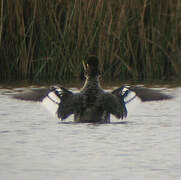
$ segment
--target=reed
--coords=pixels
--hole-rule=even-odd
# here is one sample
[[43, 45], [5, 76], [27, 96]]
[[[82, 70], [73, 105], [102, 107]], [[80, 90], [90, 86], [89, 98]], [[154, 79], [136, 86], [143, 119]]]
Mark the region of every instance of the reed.
[[142, 81], [155, 80], [169, 80], [181, 77], [180, 64], [181, 66], [181, 30], [181, 0], [167, 0], [163, 1], [151, 0], [114, 0], [110, 1], [106, 0], [36, 0], [7, 0], [5, 1], [1, 0], [0, 27], [0, 80], [24, 80], [35, 81], [42, 80], [47, 82], [54, 81], [76, 81], [80, 76], [82, 69], [82, 60], [91, 54], [98, 55], [100, 62], [102, 77], [105, 81], [120, 80], [138, 80]]

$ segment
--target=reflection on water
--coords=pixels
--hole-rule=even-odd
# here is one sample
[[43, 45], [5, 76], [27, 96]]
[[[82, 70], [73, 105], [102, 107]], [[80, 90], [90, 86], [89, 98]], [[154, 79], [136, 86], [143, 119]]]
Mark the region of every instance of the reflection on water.
[[181, 102], [181, 88], [175, 88], [173, 89], [168, 89], [168, 94], [174, 94], [177, 98], [167, 101], [141, 103], [137, 100], [128, 105], [128, 117], [125, 121], [116, 120], [113, 116], [111, 124], [84, 124], [74, 123], [72, 116], [65, 121], [61, 121], [47, 112], [40, 103], [35, 103], [15, 100], [10, 98], [7, 94], [7, 90], [0, 90], [0, 158], [0, 179], [13, 180], [25, 179], [30, 180], [34, 179], [40, 180], [49, 179], [53, 180], [68, 179], [109, 180], [126, 179], [172, 179], [180, 179], [181, 175], [181, 158], [180, 154], [181, 146], [181, 122], [180, 118]]

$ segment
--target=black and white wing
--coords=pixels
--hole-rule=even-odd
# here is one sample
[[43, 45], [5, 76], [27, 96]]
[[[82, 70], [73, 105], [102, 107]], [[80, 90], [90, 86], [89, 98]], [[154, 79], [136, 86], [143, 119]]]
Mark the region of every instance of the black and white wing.
[[57, 112], [57, 116], [63, 120], [65, 119], [72, 114], [74, 114], [76, 112], [80, 112], [82, 108], [84, 100], [84, 96], [82, 94], [78, 93], [73, 93], [73, 92], [68, 90], [64, 88], [61, 88], [62, 92], [60, 94], [60, 101], [59, 106]]
[[173, 98], [172, 96], [165, 94], [161, 91], [160, 90], [150, 89], [145, 87], [137, 86], [133, 87], [127, 86], [123, 86], [113, 91], [112, 93], [121, 94], [125, 96], [124, 98], [126, 103], [127, 103], [133, 100], [136, 96], [140, 98], [142, 102], [149, 101], [153, 101], [168, 100]]
[[100, 101], [102, 104], [103, 109], [107, 112], [113, 115], [117, 118], [120, 119], [120, 118], [122, 119], [127, 117], [127, 111], [126, 104], [124, 100], [124, 96], [116, 94], [117, 93], [110, 93], [106, 92], [101, 96]]
[[[57, 107], [56, 112], [57, 116], [63, 120], [65, 119], [72, 114], [73, 114], [76, 112], [80, 112], [83, 106], [84, 98], [85, 98], [82, 94], [78, 93], [73, 93], [72, 91], [65, 89], [67, 88], [59, 87], [61, 88], [56, 87], [52, 87], [51, 91], [50, 92], [45, 98], [43, 101], [44, 105], [46, 100], [47, 101], [50, 103], [52, 103]], [[49, 108], [49, 106], [46, 107]]]
[[126, 104], [130, 102], [136, 98], [137, 97], [139, 97], [143, 102], [146, 101], [150, 101], [167, 100], [173, 98], [172, 96], [165, 94], [158, 90], [149, 89], [144, 87], [135, 87], [123, 86], [114, 90], [110, 93], [105, 93], [104, 97], [103, 100], [104, 98], [103, 104], [104, 102], [104, 109], [106, 109], [106, 111], [114, 115], [118, 118], [124, 119], [127, 115], [127, 111]]
[[73, 92], [62, 87], [58, 87], [54, 86], [55, 87], [48, 88], [34, 89], [28, 90], [25, 92], [23, 92], [12, 95], [12, 97], [16, 99], [28, 101], [41, 102], [44, 107], [49, 111], [52, 113], [57, 115], [59, 117], [57, 118], [65, 119], [76, 111], [77, 112], [78, 112], [82, 109], [83, 103], [84, 102], [85, 102], [84, 98], [85, 98], [82, 94], [78, 93], [73, 93]]

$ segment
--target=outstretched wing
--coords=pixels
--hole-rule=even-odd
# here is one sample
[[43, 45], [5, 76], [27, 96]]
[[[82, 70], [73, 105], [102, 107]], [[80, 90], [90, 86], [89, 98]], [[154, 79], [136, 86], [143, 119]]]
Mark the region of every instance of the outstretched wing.
[[[133, 94], [133, 93], [134, 91], [135, 95], [141, 99], [141, 101], [151, 101], [168, 100], [173, 98], [173, 97], [169, 95], [165, 94], [158, 90], [146, 88], [147, 87], [141, 87], [137, 86], [133, 87], [125, 86], [121, 86], [123, 87], [118, 88], [111, 92], [114, 94], [124, 94], [125, 98], [132, 93]], [[130, 96], [128, 101], [129, 103], [132, 99]], [[134, 95], [131, 95], [135, 97], [132, 98], [136, 97]], [[127, 103], [126, 100], [125, 102]]]
[[100, 99], [101, 104], [104, 110], [109, 113], [113, 115], [117, 118], [122, 119], [127, 117], [127, 112], [126, 105], [124, 101], [124, 97], [121, 95], [119, 95], [115, 93], [110, 93], [107, 92], [103, 93]]
[[47, 96], [50, 91], [48, 88], [41, 88], [39, 89], [34, 89], [28, 90], [24, 92], [15, 94], [12, 95], [13, 98], [21, 100], [32, 101], [41, 101]]
[[67, 118], [69, 116], [75, 112], [80, 112], [81, 108], [82, 110], [84, 100], [84, 96], [79, 93], [73, 93], [73, 92], [66, 89], [62, 87], [60, 88], [56, 88], [52, 90], [59, 99], [57, 112], [57, 116], [63, 120]]
[[60, 117], [62, 120], [66, 118], [75, 112], [80, 112], [80, 111], [84, 105], [85, 106], [83, 102], [85, 102], [85, 98], [82, 94], [78, 93], [73, 93], [73, 92], [66, 89], [67, 88], [59, 87], [53, 87], [49, 88], [33, 89], [32, 89], [25, 92], [14, 94], [12, 96], [13, 98], [21, 100], [32, 101], [37, 101], [42, 102], [45, 107], [49, 110], [54, 113], [56, 112], [59, 119]]
[[137, 87], [131, 87], [129, 88], [130, 90], [135, 92], [138, 97], [143, 101], [152, 101], [167, 100], [172, 99], [173, 97], [169, 95], [165, 94], [158, 90], [151, 89], [144, 87], [139, 87], [135, 86]]

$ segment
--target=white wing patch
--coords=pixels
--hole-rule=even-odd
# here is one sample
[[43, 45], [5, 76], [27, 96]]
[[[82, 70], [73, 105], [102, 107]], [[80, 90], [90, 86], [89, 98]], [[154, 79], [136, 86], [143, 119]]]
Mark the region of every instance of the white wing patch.
[[130, 102], [136, 98], [137, 96], [135, 92], [130, 90], [129, 87], [130, 86], [125, 86], [122, 90], [121, 95], [124, 96], [124, 100], [126, 104]]
[[130, 90], [128, 94], [124, 99], [124, 100], [126, 104], [130, 102], [136, 98], [137, 97], [135, 92], [131, 91]]
[[[126, 104], [127, 108], [128, 112], [129, 110], [128, 116], [130, 116], [134, 115], [136, 110], [140, 107], [141, 101], [141, 99], [137, 96], [135, 92], [129, 89], [129, 86], [125, 86], [122, 91], [122, 95], [124, 96], [125, 95], [124, 100]], [[126, 96], [125, 92], [126, 93], [128, 94]], [[129, 103], [130, 102], [132, 103]]]
[[129, 86], [125, 86], [122, 90], [121, 95], [124, 95], [126, 91], [129, 91]]
[[60, 94], [62, 90], [59, 88], [55, 88], [55, 89], [54, 91], [50, 91], [47, 96], [43, 99], [42, 104], [49, 112], [55, 115], [56, 115], [57, 110], [60, 102], [61, 102], [61, 99], [57, 96], [55, 92], [58, 92]]

